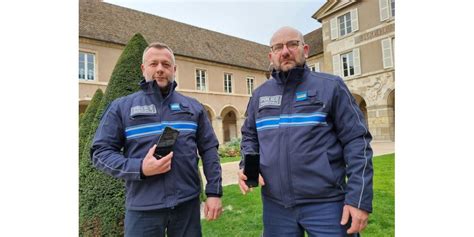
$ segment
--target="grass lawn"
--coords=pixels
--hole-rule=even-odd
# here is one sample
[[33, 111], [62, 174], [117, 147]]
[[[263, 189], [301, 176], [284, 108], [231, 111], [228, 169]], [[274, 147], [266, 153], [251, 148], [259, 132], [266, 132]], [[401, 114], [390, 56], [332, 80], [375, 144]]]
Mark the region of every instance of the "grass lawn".
[[[230, 162], [239, 161], [240, 161], [241, 157], [239, 156], [235, 157], [222, 157], [220, 160], [220, 162], [221, 164]], [[202, 162], [200, 158], [199, 161], [199, 166], [202, 167]]]
[[[262, 232], [262, 207], [260, 193], [260, 189], [256, 188], [250, 193], [244, 196], [240, 192], [238, 185], [230, 185], [224, 187], [224, 193], [223, 200], [224, 212], [218, 220], [211, 222], [202, 219], [202, 226], [203, 236], [208, 237], [220, 236], [247, 237], [260, 236]], [[395, 201], [394, 184], [394, 154], [373, 157], [374, 175], [374, 191], [373, 212], [369, 218], [369, 226], [362, 232], [362, 236], [394, 236], [394, 205]]]
[[394, 154], [390, 154], [388, 155], [378, 156], [373, 159], [374, 173], [374, 182], [373, 187], [374, 191], [373, 212], [370, 216], [368, 226], [362, 234], [366, 236], [395, 236], [395, 192], [394, 188], [395, 182], [394, 169], [395, 171]]
[[230, 162], [239, 161], [240, 161], [241, 157], [239, 156], [235, 157], [222, 157], [220, 160], [221, 164]]

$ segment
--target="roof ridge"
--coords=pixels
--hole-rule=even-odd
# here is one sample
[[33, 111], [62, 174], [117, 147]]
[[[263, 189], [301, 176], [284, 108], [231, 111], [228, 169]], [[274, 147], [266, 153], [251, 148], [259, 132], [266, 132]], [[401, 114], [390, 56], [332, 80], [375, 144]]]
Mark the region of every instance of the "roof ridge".
[[220, 32], [208, 29], [198, 26], [193, 25], [188, 23], [182, 22], [157, 15], [151, 13], [138, 10], [123, 6], [110, 3], [106, 2], [101, 2], [98, 4], [103, 3], [113, 6], [111, 7], [121, 8], [125, 8], [125, 10], [136, 12], [143, 14], [150, 15], [150, 16], [159, 18], [173, 22], [182, 25], [184, 25], [202, 30], [217, 34], [223, 35], [223, 36], [235, 38], [235, 39], [245, 41], [263, 46], [270, 47], [267, 45], [265, 45], [248, 39], [240, 38], [236, 36], [230, 35]]

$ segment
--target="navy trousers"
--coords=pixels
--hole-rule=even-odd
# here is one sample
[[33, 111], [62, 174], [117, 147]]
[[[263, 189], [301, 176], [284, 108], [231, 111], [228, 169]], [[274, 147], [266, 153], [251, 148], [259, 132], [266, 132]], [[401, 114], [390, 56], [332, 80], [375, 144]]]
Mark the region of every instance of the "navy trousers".
[[322, 203], [314, 203], [297, 205], [290, 208], [286, 208], [262, 196], [263, 210], [264, 237], [303, 237], [306, 231], [309, 237], [334, 237], [359, 236], [359, 234], [348, 235], [346, 231], [350, 226], [350, 222], [346, 225], [341, 225], [340, 222], [342, 217], [343, 201]]
[[165, 231], [168, 237], [202, 237], [200, 219], [200, 202], [198, 197], [189, 201], [182, 203], [175, 207], [171, 208], [166, 208], [149, 211], [142, 211], [126, 210], [125, 217], [125, 237], [165, 237]]

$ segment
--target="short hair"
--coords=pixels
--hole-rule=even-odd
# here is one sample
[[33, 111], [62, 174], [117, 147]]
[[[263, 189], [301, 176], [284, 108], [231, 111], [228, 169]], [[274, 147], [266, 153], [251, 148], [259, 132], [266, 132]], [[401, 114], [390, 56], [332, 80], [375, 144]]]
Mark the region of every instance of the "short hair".
[[166, 49], [171, 53], [172, 59], [173, 64], [175, 64], [175, 58], [173, 50], [167, 45], [163, 43], [159, 42], [152, 42], [154, 43], [150, 43], [145, 49], [143, 53], [142, 60], [143, 65], [145, 62], [145, 53], [151, 48], [162, 49]]

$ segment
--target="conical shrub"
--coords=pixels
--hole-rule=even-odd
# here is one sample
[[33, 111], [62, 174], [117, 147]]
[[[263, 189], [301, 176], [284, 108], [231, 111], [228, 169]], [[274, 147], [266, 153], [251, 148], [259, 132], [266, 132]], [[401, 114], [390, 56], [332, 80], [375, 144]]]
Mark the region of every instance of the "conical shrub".
[[80, 120], [79, 133], [79, 157], [83, 156], [82, 155], [82, 152], [84, 148], [84, 144], [88, 141], [85, 140], [89, 137], [91, 125], [94, 119], [97, 112], [98, 107], [104, 95], [101, 89], [97, 89], [93, 96], [91, 101], [82, 115]]
[[99, 105], [95, 116], [90, 128], [90, 133], [87, 137], [80, 159], [80, 186], [79, 190], [80, 216], [80, 236], [123, 236], [124, 204], [125, 195], [124, 192], [124, 183], [94, 168], [91, 163], [90, 154], [90, 149], [95, 132], [100, 122], [101, 117], [104, 111], [111, 102], [115, 99], [135, 92], [139, 90], [139, 83], [142, 78], [140, 66], [142, 62], [142, 55], [144, 50], [148, 45], [142, 34], [135, 34], [127, 44], [117, 62], [113, 71], [103, 98]]

